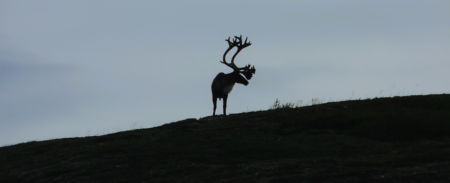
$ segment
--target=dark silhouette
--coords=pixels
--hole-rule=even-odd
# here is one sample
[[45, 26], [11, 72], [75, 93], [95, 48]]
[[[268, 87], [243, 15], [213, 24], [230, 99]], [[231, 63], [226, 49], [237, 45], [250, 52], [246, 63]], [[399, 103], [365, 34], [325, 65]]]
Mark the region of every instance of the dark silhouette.
[[[223, 115], [226, 115], [226, 107], [228, 95], [231, 91], [235, 84], [235, 83], [239, 83], [246, 86], [250, 82], [246, 81], [251, 79], [256, 70], [249, 63], [246, 67], [238, 68], [234, 63], [235, 58], [241, 50], [251, 45], [251, 42], [247, 42], [247, 37], [243, 43], [242, 40], [242, 34], [240, 37], [236, 36], [231, 42], [230, 37], [225, 40], [229, 43], [229, 48], [225, 52], [223, 56], [223, 61], [220, 62], [235, 70], [233, 72], [226, 74], [222, 72], [215, 77], [211, 86], [213, 103], [214, 105], [213, 112], [213, 116], [215, 116], [216, 106], [217, 102], [217, 98], [223, 98]], [[227, 63], [225, 58], [228, 52], [235, 47], [237, 47], [237, 51], [232, 58], [231, 63]], [[241, 75], [242, 73], [245, 77], [245, 78]]]

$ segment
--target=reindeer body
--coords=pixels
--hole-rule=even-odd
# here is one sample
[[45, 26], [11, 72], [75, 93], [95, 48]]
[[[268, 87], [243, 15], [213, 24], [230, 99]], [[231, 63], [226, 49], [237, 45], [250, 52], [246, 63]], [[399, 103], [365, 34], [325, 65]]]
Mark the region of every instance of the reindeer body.
[[223, 98], [224, 96], [229, 94], [232, 90], [235, 84], [235, 83], [239, 83], [245, 85], [245, 86], [249, 84], [249, 82], [237, 72], [233, 72], [228, 74], [225, 74], [222, 72], [215, 77], [211, 86], [211, 88], [214, 96], [214, 92], [218, 98]]
[[[250, 80], [255, 71], [254, 67], [250, 68], [250, 64], [242, 68], [238, 68], [234, 63], [234, 59], [239, 52], [244, 48], [251, 45], [251, 42], [247, 43], [247, 39], [242, 45], [242, 36], [238, 37], [236, 36], [234, 40], [230, 42], [229, 37], [226, 41], [229, 43], [229, 47], [224, 54], [222, 63], [234, 69], [235, 70], [231, 73], [226, 74], [222, 72], [215, 77], [211, 86], [212, 96], [214, 108], [213, 109], [213, 117], [215, 114], [217, 103], [217, 99], [223, 99], [223, 114], [226, 115], [226, 108], [228, 95], [232, 90], [236, 82], [237, 83], [242, 84], [246, 86], [250, 83], [246, 80]], [[230, 64], [225, 61], [225, 57], [229, 50], [230, 50], [237, 45], [238, 50], [233, 57], [231, 64]], [[242, 73], [245, 77], [245, 78], [241, 75]]]
[[211, 86], [212, 96], [214, 106], [213, 117], [215, 114], [215, 112], [217, 104], [217, 99], [220, 99], [219, 100], [223, 98], [223, 114], [226, 115], [226, 106], [228, 95], [232, 90], [236, 82], [244, 85], [248, 85], [248, 81], [241, 75], [237, 72], [233, 72], [228, 74], [225, 74], [222, 72], [215, 77]]

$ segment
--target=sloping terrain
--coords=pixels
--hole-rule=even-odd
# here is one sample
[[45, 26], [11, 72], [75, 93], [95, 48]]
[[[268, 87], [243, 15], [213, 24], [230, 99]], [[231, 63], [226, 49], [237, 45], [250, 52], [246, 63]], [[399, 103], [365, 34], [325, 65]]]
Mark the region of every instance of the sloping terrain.
[[347, 101], [329, 103], [297, 108], [287, 108], [230, 115], [225, 117], [208, 117], [200, 119], [188, 119], [163, 125], [155, 128], [135, 130], [94, 137], [57, 139], [39, 142], [30, 142], [0, 148], [0, 182], [241, 182], [450, 182], [450, 95], [438, 95], [414, 96]]

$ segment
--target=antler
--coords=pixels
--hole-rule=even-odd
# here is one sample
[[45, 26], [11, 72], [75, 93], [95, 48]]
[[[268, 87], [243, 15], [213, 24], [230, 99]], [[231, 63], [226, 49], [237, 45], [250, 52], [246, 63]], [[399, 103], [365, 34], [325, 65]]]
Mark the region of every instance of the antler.
[[[251, 45], [251, 42], [247, 42], [247, 38], [248, 39], [247, 37], [243, 43], [242, 41], [242, 34], [240, 37], [236, 36], [234, 38], [231, 42], [230, 40], [230, 36], [227, 40], [226, 38], [227, 43], [228, 41], [229, 47], [225, 52], [223, 56], [223, 61], [220, 62], [230, 67], [235, 70], [241, 70], [245, 69], [245, 67], [241, 68], [239, 68], [234, 64], [234, 60], [238, 53], [243, 49]], [[236, 46], [238, 50], [237, 51], [233, 56], [231, 62], [232, 63], [227, 63], [226, 60], [226, 56], [229, 51]], [[249, 66], [250, 68], [250, 65], [248, 65], [247, 70]]]
[[234, 38], [231, 42], [230, 40], [230, 36], [227, 40], [226, 38], [227, 43], [228, 41], [229, 47], [225, 52], [223, 56], [223, 61], [219, 61], [222, 63], [232, 68], [232, 69], [236, 69], [237, 67], [234, 63], [233, 61], [232, 64], [227, 63], [226, 60], [226, 56], [229, 51], [236, 46], [237, 46], [236, 38]]
[[244, 66], [246, 67], [238, 68], [238, 70], [251, 71], [253, 72], [251, 73], [255, 73], [255, 71], [256, 71], [254, 66], [251, 66], [249, 63], [248, 65]]
[[238, 55], [241, 50], [251, 45], [251, 42], [249, 42], [247, 43], [248, 36], [245, 40], [243, 44], [242, 43], [242, 35], [240, 35], [240, 37], [235, 36], [235, 39], [238, 39], [239, 41], [237, 45], [237, 49], [238, 49], [237, 51], [232, 58], [232, 61], [231, 61], [234, 65], [234, 60], [237, 55]]

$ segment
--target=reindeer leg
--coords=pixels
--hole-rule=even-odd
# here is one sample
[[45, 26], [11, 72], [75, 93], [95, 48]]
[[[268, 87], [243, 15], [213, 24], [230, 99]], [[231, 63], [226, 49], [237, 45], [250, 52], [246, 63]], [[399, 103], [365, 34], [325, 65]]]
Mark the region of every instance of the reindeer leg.
[[227, 99], [228, 95], [226, 95], [223, 99], [223, 115], [226, 116], [226, 111], [227, 103]]
[[217, 105], [216, 106], [217, 102], [217, 97], [215, 96], [213, 96], [213, 106], [214, 104], [213, 111], [213, 116], [215, 116], [216, 107]]

